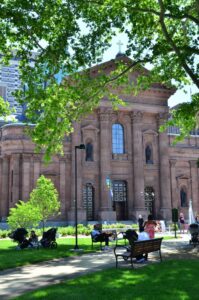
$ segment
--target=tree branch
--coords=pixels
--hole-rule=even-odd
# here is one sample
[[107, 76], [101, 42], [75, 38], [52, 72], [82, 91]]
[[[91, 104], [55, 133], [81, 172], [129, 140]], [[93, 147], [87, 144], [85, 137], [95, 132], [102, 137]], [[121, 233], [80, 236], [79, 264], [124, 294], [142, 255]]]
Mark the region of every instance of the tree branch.
[[162, 29], [162, 30], [167, 42], [169, 43], [175, 52], [178, 58], [180, 63], [184, 69], [196, 85], [199, 89], [199, 79], [198, 79], [197, 75], [194, 74], [187, 64], [183, 58], [182, 60], [182, 55], [179, 49], [176, 45], [175, 43], [170, 36], [167, 30], [166, 26], [164, 22], [165, 11], [164, 6], [162, 0], [158, 0], [158, 2], [160, 6], [161, 12], [160, 17], [160, 21], [159, 19]]

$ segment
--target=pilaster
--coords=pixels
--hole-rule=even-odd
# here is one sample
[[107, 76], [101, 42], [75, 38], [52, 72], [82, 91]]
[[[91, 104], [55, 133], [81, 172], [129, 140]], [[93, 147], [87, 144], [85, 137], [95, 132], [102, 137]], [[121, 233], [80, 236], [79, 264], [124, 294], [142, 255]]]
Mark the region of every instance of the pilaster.
[[[160, 209], [163, 219], [171, 219], [171, 196], [170, 175], [169, 165], [168, 144], [168, 136], [167, 132], [163, 132], [159, 134], [159, 153], [160, 173]], [[163, 114], [159, 114], [157, 120], [158, 129], [160, 125], [164, 124], [167, 119], [168, 115], [169, 114], [165, 113]]]
[[143, 213], [144, 210], [145, 212], [145, 207], [143, 194], [144, 192], [144, 174], [143, 153], [142, 132], [143, 113], [140, 111], [133, 111], [131, 116], [132, 118], [132, 126], [133, 140], [132, 138], [133, 143], [132, 147], [133, 149], [133, 164], [134, 192], [134, 209], [136, 212], [136, 218], [139, 213]]
[[199, 212], [199, 179], [198, 174], [197, 161], [195, 160], [190, 160], [189, 162], [190, 166], [191, 188], [191, 195], [192, 199], [193, 209], [195, 212]]

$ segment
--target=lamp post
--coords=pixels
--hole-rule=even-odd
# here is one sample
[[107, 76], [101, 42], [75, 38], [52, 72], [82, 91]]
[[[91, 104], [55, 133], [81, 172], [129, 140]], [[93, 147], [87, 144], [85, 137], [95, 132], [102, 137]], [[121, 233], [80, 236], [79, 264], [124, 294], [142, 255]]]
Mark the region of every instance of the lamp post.
[[78, 210], [77, 203], [77, 149], [85, 149], [85, 145], [83, 144], [78, 145], [80, 146], [75, 146], [75, 243], [74, 250], [79, 250], [78, 243], [78, 232], [77, 228], [78, 222], [78, 217], [77, 208]]

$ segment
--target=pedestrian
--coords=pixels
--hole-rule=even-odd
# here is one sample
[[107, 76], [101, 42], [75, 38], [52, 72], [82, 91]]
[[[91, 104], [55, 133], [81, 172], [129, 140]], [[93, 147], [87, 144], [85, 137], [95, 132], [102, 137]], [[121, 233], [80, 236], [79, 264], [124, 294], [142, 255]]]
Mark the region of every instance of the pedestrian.
[[183, 233], [184, 235], [185, 226], [185, 222], [184, 215], [181, 211], [179, 219], [180, 227], [180, 233]]
[[144, 228], [143, 224], [144, 226], [144, 220], [141, 214], [140, 214], [138, 218], [139, 232], [142, 232]]

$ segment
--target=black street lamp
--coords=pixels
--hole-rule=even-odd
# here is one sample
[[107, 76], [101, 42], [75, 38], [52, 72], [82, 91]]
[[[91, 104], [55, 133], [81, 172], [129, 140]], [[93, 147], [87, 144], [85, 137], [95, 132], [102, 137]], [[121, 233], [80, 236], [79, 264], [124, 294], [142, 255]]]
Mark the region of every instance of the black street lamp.
[[77, 208], [78, 210], [77, 203], [77, 149], [85, 149], [85, 145], [83, 144], [78, 145], [80, 146], [75, 146], [75, 243], [74, 250], [78, 250], [79, 249], [78, 244], [78, 232], [77, 228], [78, 222], [78, 217]]

